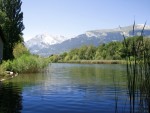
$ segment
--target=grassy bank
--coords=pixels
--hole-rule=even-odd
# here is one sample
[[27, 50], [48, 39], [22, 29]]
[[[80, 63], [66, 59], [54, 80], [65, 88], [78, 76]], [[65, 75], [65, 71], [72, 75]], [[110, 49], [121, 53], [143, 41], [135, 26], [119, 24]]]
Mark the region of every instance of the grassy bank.
[[22, 55], [22, 56], [18, 58], [11, 61], [10, 60], [6, 61], [5, 60], [2, 64], [2, 67], [7, 70], [20, 73], [31, 73], [40, 71], [42, 69], [47, 66], [49, 62], [45, 59], [37, 56], [29, 55]]
[[123, 60], [71, 60], [69, 61], [60, 61], [57, 63], [73, 63], [86, 64], [124, 64], [127, 62]]
[[[37, 56], [29, 55], [23, 55], [18, 58], [11, 61], [10, 60], [6, 61], [3, 62], [0, 66], [0, 80], [3, 79], [5, 79], [11, 77], [9, 74], [6, 74], [6, 71], [12, 71], [14, 74], [19, 73], [35, 73], [40, 71], [44, 69], [49, 63], [47, 59], [46, 58], [42, 58]], [[14, 76], [13, 74], [12, 76]]]
[[14, 59], [12, 60], [3, 61], [1, 65], [0, 63], [0, 81], [3, 78], [7, 78], [7, 75], [9, 76], [10, 75], [5, 73], [7, 72], [5, 71], [10, 71], [14, 73], [14, 74], [17, 73], [33, 73], [38, 72], [42, 70], [49, 64], [49, 60], [47, 58], [39, 57], [40, 56], [30, 54], [28, 50], [27, 50], [23, 44], [19, 43], [20, 44], [16, 44], [16, 46], [15, 46], [13, 51]]

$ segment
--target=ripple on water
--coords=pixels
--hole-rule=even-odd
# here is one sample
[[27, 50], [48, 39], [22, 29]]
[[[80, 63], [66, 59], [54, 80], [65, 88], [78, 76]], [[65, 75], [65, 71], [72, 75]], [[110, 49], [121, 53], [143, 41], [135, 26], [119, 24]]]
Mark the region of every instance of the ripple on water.
[[[14, 112], [1, 112], [7, 109], [8, 105], [12, 105], [11, 106], [10, 110], [13, 111], [14, 109], [23, 113], [110, 113], [115, 112], [115, 96], [117, 95], [119, 99], [118, 102], [118, 109], [119, 113], [122, 112], [125, 104], [127, 95], [126, 86], [124, 85], [125, 81], [125, 77], [120, 73], [125, 69], [119, 66], [121, 65], [93, 65], [65, 64], [52, 64], [48, 69], [50, 70], [45, 73], [39, 74], [30, 74], [19, 76], [12, 80], [11, 86], [9, 83], [5, 85], [0, 86], [0, 112], [5, 113], [12, 113]], [[114, 82], [112, 76], [114, 76], [116, 81], [119, 81], [119, 85], [116, 87], [114, 87]]]

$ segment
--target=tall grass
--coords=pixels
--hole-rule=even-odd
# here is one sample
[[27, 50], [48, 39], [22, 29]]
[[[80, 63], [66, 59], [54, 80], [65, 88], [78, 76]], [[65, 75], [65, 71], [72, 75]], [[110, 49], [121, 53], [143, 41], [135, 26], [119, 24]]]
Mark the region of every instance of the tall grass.
[[24, 54], [24, 55], [21, 56], [11, 61], [5, 61], [2, 63], [2, 67], [9, 71], [11, 71], [19, 73], [29, 73], [38, 72], [42, 69], [47, 66], [49, 62], [48, 61], [48, 60], [37, 56]]
[[[128, 91], [130, 102], [130, 113], [134, 113], [136, 108], [135, 105], [139, 104], [139, 112], [150, 112], [150, 47], [149, 43], [150, 44], [149, 40], [143, 37], [143, 34], [146, 23], [145, 24], [142, 30], [141, 31], [141, 36], [134, 36], [132, 41], [131, 40], [129, 41], [124, 37], [124, 51], [126, 56], [127, 68], [127, 79]], [[133, 36], [134, 34], [134, 32], [135, 24], [134, 22], [133, 29]]]
[[0, 81], [1, 79], [2, 78], [6, 75], [5, 70], [5, 69], [0, 63]]
[[49, 64], [49, 63], [48, 59], [40, 57], [39, 56], [30, 54], [30, 53], [26, 47], [25, 47], [23, 43], [16, 43], [13, 49], [13, 54], [15, 59], [6, 61], [2, 61], [4, 62], [0, 65], [0, 75], [4, 75], [5, 71], [12, 71], [16, 73], [29, 73], [38, 72]]

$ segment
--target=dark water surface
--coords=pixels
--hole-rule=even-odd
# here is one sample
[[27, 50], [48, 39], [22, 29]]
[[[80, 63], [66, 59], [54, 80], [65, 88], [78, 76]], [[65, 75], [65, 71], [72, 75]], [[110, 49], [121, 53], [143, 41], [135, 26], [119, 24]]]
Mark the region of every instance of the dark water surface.
[[18, 76], [11, 80], [0, 83], [0, 113], [20, 113], [18, 112], [25, 113], [114, 113], [116, 110], [120, 113], [125, 113], [129, 112], [129, 107], [127, 95], [126, 78], [126, 72], [125, 65], [121, 65], [115, 64], [111, 65], [107, 64], [50, 64], [45, 73], [31, 74], [27, 74]]

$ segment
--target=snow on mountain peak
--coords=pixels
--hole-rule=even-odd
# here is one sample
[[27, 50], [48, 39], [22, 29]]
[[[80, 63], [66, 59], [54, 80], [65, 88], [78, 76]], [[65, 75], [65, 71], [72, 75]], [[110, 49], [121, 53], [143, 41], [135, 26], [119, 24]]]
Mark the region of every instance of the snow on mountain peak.
[[31, 39], [27, 41], [27, 43], [32, 42], [32, 45], [39, 43], [43, 43], [47, 45], [51, 45], [55, 44], [60, 43], [67, 39], [66, 37], [57, 35], [57, 36], [50, 35], [46, 33], [42, 34], [37, 35]]
[[63, 37], [65, 36], [55, 35], [57, 36], [50, 35], [46, 33], [42, 34], [37, 35], [29, 40], [25, 42], [25, 44], [27, 47], [28, 48], [33, 48], [34, 46], [34, 50], [38, 50], [43, 48], [47, 48], [51, 45], [58, 44], [68, 39], [69, 38]]
[[41, 35], [37, 35], [32, 39], [29, 41], [33, 40], [36, 41], [36, 40], [40, 43], [44, 43], [50, 45], [57, 43], [57, 42], [53, 36], [49, 36], [48, 34], [39, 34]]

